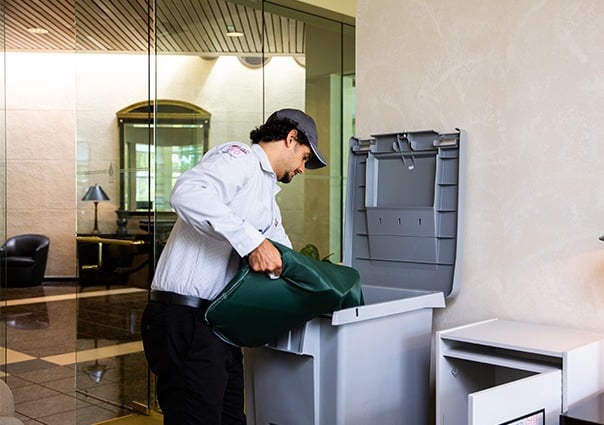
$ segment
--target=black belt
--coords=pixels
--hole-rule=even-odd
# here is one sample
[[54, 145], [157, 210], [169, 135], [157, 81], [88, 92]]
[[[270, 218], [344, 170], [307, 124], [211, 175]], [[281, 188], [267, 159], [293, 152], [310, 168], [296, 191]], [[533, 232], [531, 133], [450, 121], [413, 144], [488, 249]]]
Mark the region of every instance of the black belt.
[[170, 305], [177, 305], [190, 307], [195, 308], [206, 308], [210, 305], [211, 301], [204, 299], [191, 296], [188, 296], [170, 292], [154, 290], [150, 291], [150, 300], [153, 302]]

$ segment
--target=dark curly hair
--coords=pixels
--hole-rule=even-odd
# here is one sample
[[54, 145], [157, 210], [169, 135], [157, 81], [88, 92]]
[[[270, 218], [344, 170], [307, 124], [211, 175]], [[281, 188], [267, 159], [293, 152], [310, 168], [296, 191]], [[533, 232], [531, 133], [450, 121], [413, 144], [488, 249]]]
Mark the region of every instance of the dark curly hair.
[[298, 142], [304, 144], [310, 144], [305, 134], [297, 128], [298, 123], [297, 122], [287, 118], [276, 118], [273, 114], [265, 123], [250, 132], [250, 138], [253, 143], [277, 141], [285, 139], [291, 130], [296, 129], [298, 134], [297, 139]]

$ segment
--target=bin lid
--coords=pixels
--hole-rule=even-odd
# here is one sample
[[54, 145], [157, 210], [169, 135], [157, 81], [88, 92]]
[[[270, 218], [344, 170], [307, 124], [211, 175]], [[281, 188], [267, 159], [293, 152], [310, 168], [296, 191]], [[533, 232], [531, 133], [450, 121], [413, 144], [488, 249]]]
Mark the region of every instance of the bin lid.
[[463, 192], [463, 158], [465, 154], [465, 133], [457, 128], [455, 131], [443, 133], [432, 130], [414, 131], [375, 135], [367, 139], [350, 138], [350, 144], [344, 242], [344, 263], [357, 269], [361, 276], [362, 285], [399, 289], [443, 292], [446, 297], [454, 295], [459, 289], [460, 274], [457, 267], [461, 257], [461, 227]]

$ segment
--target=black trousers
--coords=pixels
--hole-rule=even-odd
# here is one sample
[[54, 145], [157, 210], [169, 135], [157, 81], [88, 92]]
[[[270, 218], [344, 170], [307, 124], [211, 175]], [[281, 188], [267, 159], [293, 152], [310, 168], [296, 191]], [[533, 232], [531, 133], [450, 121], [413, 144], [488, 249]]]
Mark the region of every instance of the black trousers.
[[245, 425], [242, 350], [220, 340], [209, 328], [204, 319], [205, 309], [163, 304], [152, 302], [146, 306], [141, 323], [141, 331], [145, 354], [150, 367], [157, 378], [157, 397], [164, 416], [164, 425]]

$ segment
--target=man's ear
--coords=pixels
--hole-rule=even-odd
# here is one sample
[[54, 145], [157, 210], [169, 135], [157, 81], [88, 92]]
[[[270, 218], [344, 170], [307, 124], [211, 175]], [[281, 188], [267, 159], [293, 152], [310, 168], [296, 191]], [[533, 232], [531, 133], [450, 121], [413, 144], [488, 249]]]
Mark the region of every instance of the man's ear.
[[289, 131], [285, 139], [285, 146], [288, 147], [294, 144], [297, 140], [298, 133], [296, 129], [293, 129]]

